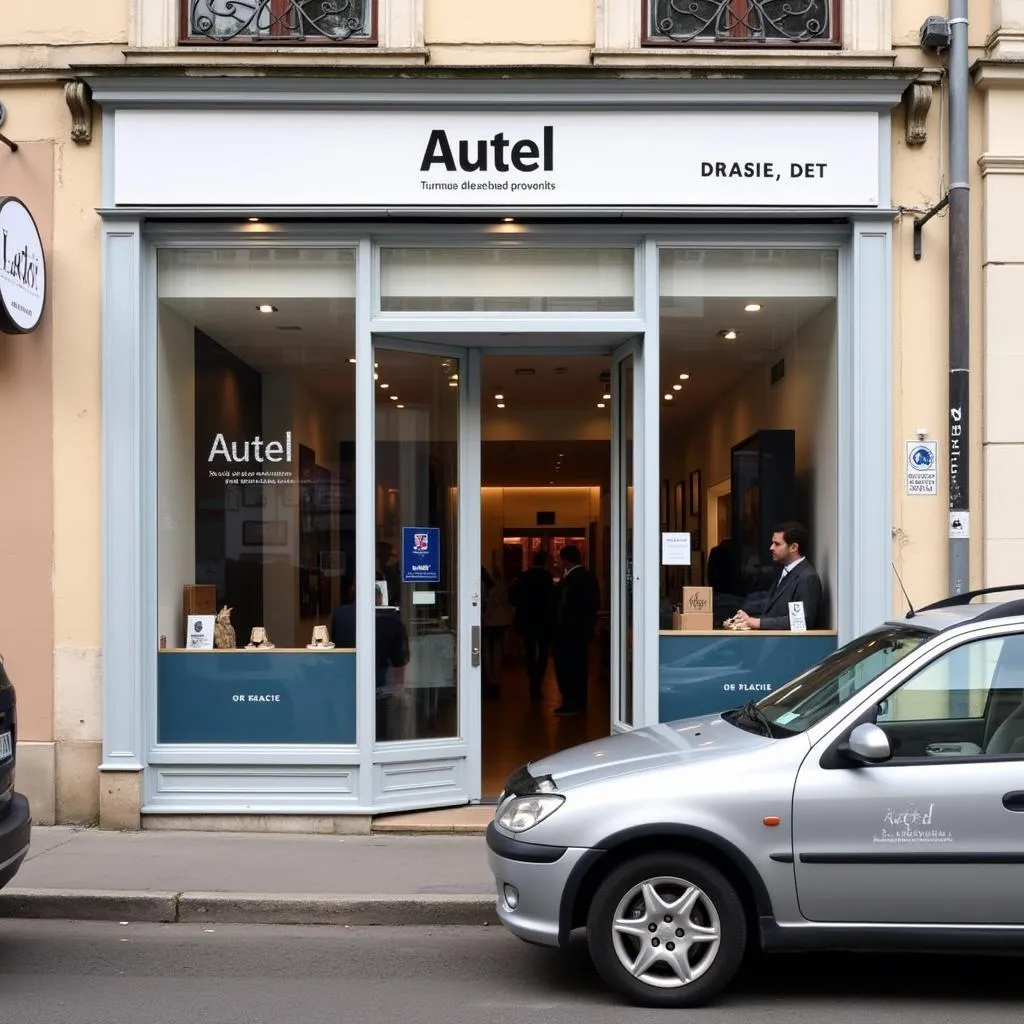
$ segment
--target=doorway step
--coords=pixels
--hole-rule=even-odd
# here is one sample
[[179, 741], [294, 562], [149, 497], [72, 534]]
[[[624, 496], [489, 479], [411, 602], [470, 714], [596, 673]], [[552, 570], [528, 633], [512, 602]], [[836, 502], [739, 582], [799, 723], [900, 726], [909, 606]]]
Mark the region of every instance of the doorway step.
[[432, 834], [483, 835], [496, 810], [493, 804], [475, 804], [421, 812], [380, 815], [374, 816], [371, 823], [371, 833], [376, 834]]

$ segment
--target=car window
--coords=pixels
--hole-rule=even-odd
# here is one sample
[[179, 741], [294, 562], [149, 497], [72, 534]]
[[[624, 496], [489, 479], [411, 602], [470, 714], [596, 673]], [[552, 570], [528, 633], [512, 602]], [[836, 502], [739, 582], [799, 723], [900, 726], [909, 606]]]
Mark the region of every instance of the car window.
[[757, 702], [757, 706], [769, 720], [776, 735], [787, 735], [806, 730], [835, 710], [851, 697], [878, 678], [883, 672], [915, 650], [934, 634], [909, 626], [895, 626], [872, 631], [842, 647], [821, 662]]
[[967, 643], [935, 659], [910, 678], [877, 707], [876, 722], [889, 736], [895, 759], [968, 756], [1024, 756], [1024, 634], [982, 639]]

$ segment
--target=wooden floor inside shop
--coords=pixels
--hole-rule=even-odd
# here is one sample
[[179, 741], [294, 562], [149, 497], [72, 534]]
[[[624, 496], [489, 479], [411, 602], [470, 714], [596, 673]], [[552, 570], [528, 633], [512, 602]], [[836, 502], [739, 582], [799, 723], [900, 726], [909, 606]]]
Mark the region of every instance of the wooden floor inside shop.
[[520, 655], [513, 647], [505, 653], [497, 686], [484, 696], [482, 703], [482, 800], [496, 800], [510, 774], [521, 765], [574, 745], [610, 735], [610, 689], [607, 672], [600, 668], [596, 643], [590, 653], [587, 710], [585, 714], [565, 717], [556, 716], [553, 711], [562, 704], [550, 657], [542, 691], [542, 699], [537, 702], [531, 701], [526, 671]]

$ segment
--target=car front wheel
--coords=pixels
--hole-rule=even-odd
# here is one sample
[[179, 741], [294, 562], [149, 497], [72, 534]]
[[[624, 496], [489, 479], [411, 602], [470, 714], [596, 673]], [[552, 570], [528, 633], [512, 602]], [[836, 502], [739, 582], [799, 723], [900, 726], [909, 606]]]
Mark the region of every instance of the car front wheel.
[[717, 869], [698, 858], [671, 854], [651, 854], [635, 858], [619, 866], [599, 885], [590, 907], [587, 924], [588, 945], [595, 967], [608, 985], [634, 1003], [657, 1008], [693, 1007], [705, 1004], [717, 996], [735, 976], [743, 959], [747, 933], [744, 911], [735, 889]]

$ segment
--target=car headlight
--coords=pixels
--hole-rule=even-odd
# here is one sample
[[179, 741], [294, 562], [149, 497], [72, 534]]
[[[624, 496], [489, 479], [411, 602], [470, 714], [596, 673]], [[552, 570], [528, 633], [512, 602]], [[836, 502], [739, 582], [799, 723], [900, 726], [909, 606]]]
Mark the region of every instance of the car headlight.
[[511, 801], [501, 814], [499, 824], [508, 831], [515, 833], [521, 833], [533, 827], [556, 811], [564, 801], [564, 796], [546, 794], [520, 797]]

